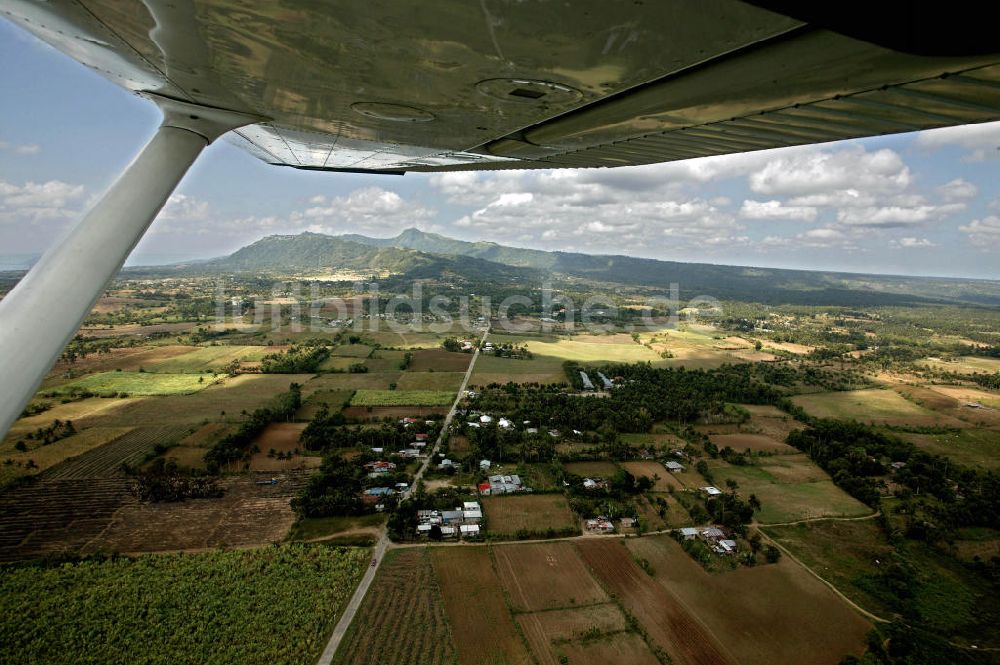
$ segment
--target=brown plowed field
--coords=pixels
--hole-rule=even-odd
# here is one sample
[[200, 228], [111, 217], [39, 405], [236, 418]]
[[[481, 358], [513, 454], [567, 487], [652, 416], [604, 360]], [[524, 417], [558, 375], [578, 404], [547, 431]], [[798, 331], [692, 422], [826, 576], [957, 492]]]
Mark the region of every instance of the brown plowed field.
[[798, 452], [795, 448], [765, 435], [755, 434], [720, 434], [708, 436], [710, 440], [721, 449], [727, 446], [741, 453], [748, 449], [754, 452], [761, 452], [785, 454], [793, 454]]
[[573, 642], [561, 645], [560, 649], [567, 658], [569, 663], [576, 665], [605, 665], [612, 663], [626, 665], [660, 665], [660, 662], [638, 634], [621, 632], [613, 635], [599, 637], [584, 641]]
[[580, 540], [577, 545], [585, 562], [608, 592], [613, 594], [626, 610], [635, 617], [644, 628], [651, 640], [668, 653], [677, 665], [701, 665], [736, 664], [736, 660], [729, 655], [719, 641], [684, 606], [678, 599], [664, 587], [655, 583], [634, 561], [628, 550], [615, 540], [604, 539]]
[[[603, 634], [621, 631], [626, 627], [624, 616], [613, 602], [585, 607], [518, 614], [516, 618], [532, 652], [541, 665], [559, 665], [558, 655], [553, 648], [552, 642], [579, 638], [589, 631], [596, 630]], [[625, 663], [630, 661], [619, 661]]]
[[376, 407], [352, 406], [344, 409], [342, 413], [348, 421], [373, 421], [385, 418], [422, 417], [433, 415], [444, 415], [448, 413], [449, 407], [408, 406], [388, 407]]
[[279, 482], [274, 485], [256, 485], [255, 480], [269, 476], [243, 476], [226, 478], [220, 484], [226, 491], [220, 499], [192, 499], [175, 503], [140, 503], [133, 501], [124, 504], [115, 514], [107, 528], [83, 549], [84, 553], [110, 551], [130, 553], [249, 546], [278, 542], [284, 539], [296, 519], [289, 502], [309, 477], [303, 473], [288, 472], [277, 476]]
[[456, 645], [459, 665], [531, 665], [533, 661], [518, 633], [506, 605], [500, 582], [495, 573], [486, 547], [440, 547], [431, 549], [431, 557], [435, 574], [441, 586], [442, 595]]
[[516, 611], [533, 611], [577, 605], [587, 605], [606, 601], [608, 596], [590, 576], [574, 547], [568, 541], [498, 546], [493, 549], [498, 574], [509, 596], [512, 608]]
[[37, 558], [55, 554], [74, 554], [104, 530], [114, 514], [121, 506], [136, 502], [128, 492], [129, 481], [123, 478], [87, 480], [43, 480], [12, 489], [0, 495], [0, 562]]
[[557, 494], [521, 494], [519, 495], [501, 495], [485, 497], [481, 501], [483, 509], [488, 520], [488, 530], [497, 534], [514, 535], [521, 529], [536, 532], [544, 531], [549, 528], [559, 529], [578, 525], [578, 520], [571, 511], [565, 497]]
[[465, 372], [471, 362], [472, 354], [459, 352], [451, 352], [440, 349], [421, 349], [412, 351], [412, 358], [407, 370], [413, 372], [429, 371], [440, 372]]
[[627, 547], [636, 555], [649, 561], [656, 574], [646, 582], [666, 588], [697, 615], [713, 633], [746, 665], [836, 665], [846, 654], [860, 655], [870, 624], [802, 567], [785, 557], [778, 563], [713, 574], [708, 573], [666, 535], [627, 540]]
[[183, 427], [157, 426], [159, 427], [138, 427], [104, 445], [57, 465], [45, 473], [47, 479], [72, 479], [103, 478], [120, 475], [121, 464], [136, 465], [140, 463], [151, 453], [157, 444], [168, 446], [181, 440], [189, 430]]
[[385, 558], [359, 612], [356, 616], [333, 661], [338, 665], [404, 665], [415, 663], [430, 665], [449, 665], [455, 661], [455, 651], [451, 631], [441, 598], [440, 588], [432, 567], [428, 551], [422, 547], [391, 551]]

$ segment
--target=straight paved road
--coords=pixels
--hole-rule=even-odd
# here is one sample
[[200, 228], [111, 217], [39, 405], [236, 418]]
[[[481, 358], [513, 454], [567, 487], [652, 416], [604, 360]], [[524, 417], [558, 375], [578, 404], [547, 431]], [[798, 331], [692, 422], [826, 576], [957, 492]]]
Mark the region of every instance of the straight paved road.
[[[331, 665], [334, 656], [341, 642], [363, 601], [378, 571], [390, 542], [385, 529], [373, 549], [373, 565], [369, 566], [340, 619], [336, 625], [329, 641], [319, 659], [318, 665]], [[409, 500], [412, 490], [422, 478], [430, 463], [435, 459], [473, 371], [479, 352], [479, 347], [475, 350], [455, 399], [446, 417], [434, 446], [416, 473], [412, 484], [401, 497], [401, 501]], [[482, 336], [479, 346], [485, 341], [490, 331], [487, 327]]]

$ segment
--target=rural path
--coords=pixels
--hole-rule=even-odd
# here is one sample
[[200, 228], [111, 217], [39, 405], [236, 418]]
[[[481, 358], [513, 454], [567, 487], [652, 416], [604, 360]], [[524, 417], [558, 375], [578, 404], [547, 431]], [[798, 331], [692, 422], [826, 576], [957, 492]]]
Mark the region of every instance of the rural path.
[[881, 511], [878, 510], [868, 515], [848, 517], [842, 516], [825, 516], [806, 518], [799, 520], [786, 522], [772, 523], [762, 523], [754, 522], [751, 526], [760, 527], [769, 527], [792, 526], [823, 521], [862, 521], [876, 518], [881, 515]]
[[[385, 553], [391, 544], [384, 526], [381, 535], [373, 548], [372, 557], [373, 564], [369, 566], [335, 627], [327, 644], [318, 661], [318, 665], [331, 665], [334, 656], [357, 612], [361, 606], [382, 562]], [[422, 478], [431, 462], [435, 459], [468, 384], [482, 345], [490, 332], [487, 326], [474, 352], [457, 393], [456, 397], [444, 421], [440, 432], [431, 451], [417, 471], [410, 486], [402, 496], [400, 502], [405, 501], [410, 498], [412, 490]]]
[[[833, 584], [820, 575], [814, 570], [793, 554], [785, 547], [772, 538], [762, 530], [758, 528], [758, 531], [764, 539], [776, 547], [791, 560], [796, 563], [812, 575], [818, 580], [830, 589], [833, 593], [863, 616], [877, 623], [890, 623], [889, 620], [874, 614], [864, 609], [848, 597]], [[831, 518], [842, 520], [859, 519], [857, 518]], [[869, 519], [874, 516], [868, 516]]]

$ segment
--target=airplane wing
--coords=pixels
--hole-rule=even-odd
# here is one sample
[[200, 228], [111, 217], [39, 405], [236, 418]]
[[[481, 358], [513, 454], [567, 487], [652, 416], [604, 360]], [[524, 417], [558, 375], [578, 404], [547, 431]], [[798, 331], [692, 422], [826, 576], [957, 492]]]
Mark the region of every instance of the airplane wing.
[[231, 132], [228, 139], [270, 164], [313, 170], [383, 172], [625, 166], [886, 134], [1000, 119], [1000, 42], [971, 3], [837, 3], [837, 10], [786, 0], [598, 0], [571, 2], [548, 0], [373, 0], [253, 2], [230, 0], [49, 0], [3, 0], [3, 15], [126, 89], [268, 118]]

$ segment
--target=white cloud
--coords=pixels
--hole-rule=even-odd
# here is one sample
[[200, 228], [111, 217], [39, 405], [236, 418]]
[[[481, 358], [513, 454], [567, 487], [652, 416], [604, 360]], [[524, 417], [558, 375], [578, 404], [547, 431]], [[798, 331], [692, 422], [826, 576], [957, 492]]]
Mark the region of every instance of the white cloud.
[[6, 152], [10, 152], [21, 155], [34, 155], [40, 153], [41, 147], [37, 144], [11, 144], [4, 141], [0, 141], [0, 151]]
[[816, 207], [810, 206], [789, 206], [777, 200], [763, 202], [752, 200], [744, 200], [739, 213], [741, 217], [758, 220], [768, 219], [812, 221], [816, 219], [818, 212]]
[[862, 208], [841, 209], [838, 213], [837, 221], [842, 224], [850, 226], [891, 228], [918, 225], [943, 218], [950, 214], [957, 213], [964, 209], [964, 204], [930, 205], [922, 205], [913, 207], [895, 206], [874, 206]]
[[85, 187], [56, 180], [41, 183], [29, 182], [19, 185], [0, 180], [0, 223], [55, 221], [64, 221], [80, 214], [79, 206]]
[[973, 244], [984, 249], [1000, 249], [1000, 216], [992, 215], [984, 218], [971, 221], [968, 225], [960, 226], [959, 229], [967, 235], [970, 241]]
[[312, 197], [311, 202], [323, 199], [323, 203], [292, 213], [289, 217], [292, 226], [305, 226], [323, 233], [368, 232], [384, 235], [390, 234], [432, 218], [436, 214], [433, 210], [405, 200], [395, 192], [376, 187], [368, 187], [352, 191], [349, 195], [330, 198]]
[[963, 200], [975, 198], [978, 194], [978, 188], [973, 184], [961, 178], [957, 178], [936, 189], [945, 200], [950, 201]]
[[956, 146], [964, 148], [970, 151], [963, 157], [965, 161], [977, 162], [1000, 157], [1000, 122], [987, 123], [958, 126], [929, 130], [920, 133], [915, 141], [916, 145], [927, 148], [939, 148], [949, 146]]
[[892, 193], [904, 191], [912, 180], [910, 171], [898, 154], [888, 148], [868, 153], [862, 146], [836, 151], [801, 152], [778, 156], [770, 161], [760, 170], [750, 175], [749, 182], [752, 191], [767, 195], [790, 196], [825, 195], [840, 191], [851, 192]]
[[901, 248], [905, 249], [914, 248], [927, 248], [936, 247], [937, 245], [931, 241], [925, 238], [907, 237], [902, 237], [902, 238], [890, 240], [889, 246], [893, 248]]

